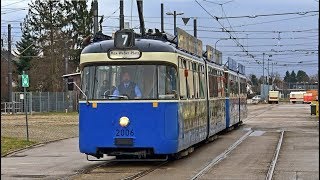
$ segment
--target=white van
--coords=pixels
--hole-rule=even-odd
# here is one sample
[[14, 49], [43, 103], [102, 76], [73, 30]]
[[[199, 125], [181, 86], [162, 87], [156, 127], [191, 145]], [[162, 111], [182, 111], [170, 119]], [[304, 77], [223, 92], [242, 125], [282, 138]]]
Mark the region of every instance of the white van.
[[304, 99], [304, 94], [307, 92], [303, 91], [300, 91], [302, 92], [291, 92], [290, 95], [290, 102], [294, 103], [299, 102], [303, 103]]

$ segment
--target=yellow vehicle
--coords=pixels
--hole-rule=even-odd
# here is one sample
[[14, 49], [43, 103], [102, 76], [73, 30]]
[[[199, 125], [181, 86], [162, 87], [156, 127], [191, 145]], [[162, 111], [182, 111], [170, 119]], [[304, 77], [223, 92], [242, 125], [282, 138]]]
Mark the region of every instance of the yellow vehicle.
[[279, 91], [269, 91], [269, 95], [268, 102], [270, 104], [274, 103], [278, 104], [279, 102], [279, 98], [280, 94]]

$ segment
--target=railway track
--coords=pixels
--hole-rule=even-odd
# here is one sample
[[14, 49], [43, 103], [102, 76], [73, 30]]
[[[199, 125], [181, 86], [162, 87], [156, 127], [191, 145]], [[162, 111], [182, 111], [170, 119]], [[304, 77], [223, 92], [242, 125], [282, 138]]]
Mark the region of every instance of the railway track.
[[[169, 162], [169, 160], [160, 162], [145, 161], [147, 162], [141, 161], [136, 161], [138, 162], [131, 161], [125, 162], [127, 161], [110, 161], [99, 164], [91, 167], [79, 172], [75, 175], [73, 175], [67, 178], [60, 179], [60, 180], [69, 179], [76, 179], [74, 180], [82, 179], [84, 179], [80, 177], [87, 174], [97, 174], [95, 175], [102, 174], [107, 174], [109, 179], [133, 180], [136, 180], [146, 176]], [[119, 177], [119, 174], [130, 174], [123, 177]]]
[[284, 131], [281, 131], [281, 135], [280, 135], [279, 139], [274, 155], [270, 165], [266, 176], [266, 180], [271, 180], [273, 176], [275, 167], [277, 162], [278, 157], [281, 147], [283, 139], [284, 133]]
[[244, 135], [240, 138], [225, 151], [219, 155], [210, 162], [199, 171], [196, 175], [191, 178], [191, 180], [195, 180], [199, 178], [203, 175], [211, 168], [220, 162], [227, 157], [227, 155], [231, 152], [240, 144], [246, 139], [250, 136], [249, 135], [254, 131], [250, 130]]
[[[209, 171], [212, 167], [216, 165], [227, 157], [229, 153], [230, 153], [239, 145], [250, 136], [250, 135], [255, 131], [250, 129], [246, 134], [241, 137], [225, 151], [216, 157], [210, 162], [201, 169], [197, 174], [193, 176], [190, 180], [194, 180], [199, 179]], [[266, 180], [272, 180], [272, 179], [276, 165], [281, 147], [284, 135], [284, 131], [282, 130], [275, 150], [274, 155], [272, 159], [266, 175]], [[266, 109], [262, 111], [261, 111], [246, 119], [247, 120], [249, 120], [256, 117], [261, 114], [267, 111], [268, 111], [278, 105], [270, 105], [272, 106], [256, 109], [259, 110]]]
[[162, 162], [154, 167], [152, 167], [149, 169], [143, 171], [131, 176], [129, 176], [125, 178], [121, 179], [122, 180], [134, 180], [139, 179], [149, 174], [162, 166], [168, 163], [170, 161], [164, 161], [166, 162]]
[[[254, 111], [258, 111], [254, 113], [253, 112], [251, 116], [246, 118], [246, 119], [243, 120], [243, 122], [245, 122], [254, 118], [264, 113], [265, 112], [266, 112], [275, 107], [279, 106], [279, 104], [273, 104], [267, 107], [263, 107], [255, 109], [254, 110]], [[264, 111], [261, 111], [262, 110]]]
[[[108, 174], [109, 179], [134, 180], [142, 178], [146, 176], [167, 164], [170, 161], [156, 162], [129, 162], [132, 164], [124, 164], [124, 162], [112, 161], [110, 162], [106, 162], [95, 166], [82, 172], [78, 173], [78, 175], [83, 174]], [[217, 156], [205, 165], [196, 175], [191, 178], [193, 180], [198, 179], [214, 166], [226, 158], [233, 150], [250, 136], [250, 134], [255, 131], [250, 129], [246, 134], [241, 137], [234, 143], [225, 150], [224, 152]], [[272, 161], [268, 171], [266, 180], [271, 180], [275, 167], [280, 149], [283, 136], [283, 132], [281, 136], [281, 141], [278, 145]], [[279, 105], [271, 105], [269, 106], [265, 106], [260, 108], [254, 109], [255, 113], [254, 113], [246, 119], [245, 118], [244, 122], [254, 118], [263, 113]], [[120, 172], [126, 174], [125, 177], [119, 177]], [[98, 171], [94, 171], [98, 169]]]

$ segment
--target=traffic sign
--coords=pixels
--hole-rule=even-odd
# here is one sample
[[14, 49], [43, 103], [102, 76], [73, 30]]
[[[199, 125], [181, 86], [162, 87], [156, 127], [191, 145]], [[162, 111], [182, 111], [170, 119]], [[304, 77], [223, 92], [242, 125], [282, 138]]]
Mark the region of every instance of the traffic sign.
[[29, 87], [29, 79], [28, 75], [24, 74], [23, 73], [21, 80], [22, 78], [22, 87]]

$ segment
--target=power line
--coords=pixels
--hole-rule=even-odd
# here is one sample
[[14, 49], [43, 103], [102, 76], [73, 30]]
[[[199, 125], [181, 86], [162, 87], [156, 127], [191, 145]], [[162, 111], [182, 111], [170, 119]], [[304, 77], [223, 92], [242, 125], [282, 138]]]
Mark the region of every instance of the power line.
[[208, 14], [219, 23], [223, 30], [225, 30], [227, 34], [228, 33], [230, 35], [230, 39], [231, 39], [245, 52], [248, 56], [252, 58], [258, 63], [260, 62], [256, 60], [252, 54], [249, 54], [249, 53], [237, 39], [229, 32], [228, 31], [221, 23], [217, 18], [218, 17], [214, 16], [208, 11], [196, 0], [194, 1]]
[[25, 1], [27, 0], [22, 0], [17, 2], [16, 2], [2, 6], [1, 7], [1, 8], [6, 7], [12, 5], [17, 4], [21, 2]]
[[[288, 38], [280, 38], [283, 40], [293, 40], [306, 39], [317, 40], [313, 38], [310, 37], [318, 37], [316, 36], [306, 36], [304, 37]], [[278, 38], [261, 38], [263, 37], [259, 38], [260, 37], [254, 38], [247, 38], [242, 37], [238, 38], [234, 38], [239, 40], [242, 39], [253, 39], [268, 40], [278, 40]], [[198, 37], [201, 39], [220, 39], [222, 38], [208, 37]], [[231, 39], [235, 37], [232, 36], [232, 37], [228, 39]], [[239, 43], [240, 45], [238, 46], [242, 47], [240, 46], [244, 46]]]
[[2, 12], [1, 15], [4, 15], [16, 12], [25, 10], [29, 10], [27, 9], [21, 8], [19, 9], [6, 12]]
[[301, 17], [289, 18], [276, 20], [270, 21], [259, 22], [255, 23], [242, 25], [237, 25], [233, 27], [242, 27], [256, 25], [270, 23], [276, 22], [280, 22], [284, 21], [297, 19], [309, 17], [313, 16], [317, 16], [319, 14], [311, 14], [313, 15], [309, 15]]
[[[275, 16], [292, 15], [304, 15], [309, 13], [318, 12], [320, 11], [317, 10], [311, 10], [311, 11], [295, 12], [278, 13], [265, 14], [251, 15], [232, 16], [228, 17], [217, 17], [218, 19], [222, 19], [239, 18], [251, 18], [262, 17]], [[211, 1], [203, 0], [203, 1], [211, 3], [217, 4], [219, 4]], [[219, 5], [221, 5], [220, 3]]]

